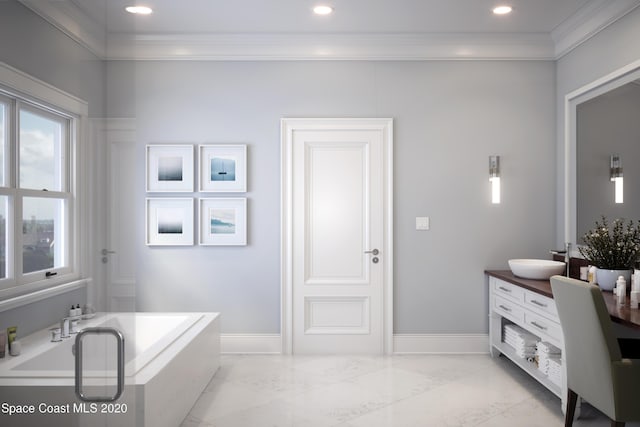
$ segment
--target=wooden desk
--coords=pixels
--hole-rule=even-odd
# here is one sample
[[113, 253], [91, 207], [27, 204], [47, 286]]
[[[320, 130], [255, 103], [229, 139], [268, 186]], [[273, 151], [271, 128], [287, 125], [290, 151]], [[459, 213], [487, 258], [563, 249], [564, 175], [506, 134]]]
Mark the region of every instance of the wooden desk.
[[[640, 329], [640, 309], [630, 309], [628, 296], [625, 305], [619, 306], [612, 292], [602, 291], [603, 297], [612, 321], [631, 328]], [[533, 280], [516, 277], [510, 270], [486, 270], [486, 274], [500, 279], [548, 297], [553, 298], [550, 281], [546, 280]]]

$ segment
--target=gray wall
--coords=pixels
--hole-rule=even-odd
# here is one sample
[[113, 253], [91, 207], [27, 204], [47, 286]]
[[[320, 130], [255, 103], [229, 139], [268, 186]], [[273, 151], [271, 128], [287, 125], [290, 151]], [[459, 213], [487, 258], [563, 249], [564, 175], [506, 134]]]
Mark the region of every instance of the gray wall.
[[[565, 230], [564, 223], [564, 161], [564, 100], [566, 95], [620, 68], [640, 59], [640, 7], [636, 9], [622, 18], [613, 25], [608, 27], [557, 61], [557, 162], [557, 204], [558, 208], [557, 217], [558, 230], [556, 244], [561, 245], [564, 241]], [[630, 190], [630, 183], [625, 182], [627, 195]]]
[[[142, 310], [212, 310], [224, 312], [223, 333], [278, 333], [280, 316], [279, 247], [280, 117], [393, 117], [395, 121], [395, 333], [483, 333], [487, 331], [485, 268], [505, 268], [508, 257], [545, 257], [555, 241], [555, 87], [553, 62], [506, 61], [354, 62], [108, 62], [106, 72], [94, 56], [13, 1], [0, 1], [0, 54], [3, 61], [89, 101], [91, 116], [136, 117], [138, 121], [138, 165], [132, 173], [140, 203], [132, 208], [139, 230], [135, 237], [138, 265], [138, 308]], [[248, 143], [249, 149], [249, 246], [240, 248], [147, 248], [144, 243], [144, 144], [156, 142], [213, 143]], [[502, 155], [503, 204], [490, 205], [488, 174], [488, 155]], [[431, 231], [414, 231], [414, 216], [431, 216]]]
[[84, 47], [74, 41], [15, 0], [0, 0], [0, 60], [18, 69], [88, 102], [90, 117], [104, 117], [104, 63]]
[[[0, 0], [0, 61], [40, 79], [88, 102], [90, 116], [100, 117], [104, 115], [104, 63], [87, 50], [43, 20], [15, 0]], [[83, 304], [86, 300], [86, 291], [76, 290], [50, 299], [0, 313], [0, 329], [17, 324], [21, 336], [49, 325], [68, 313], [71, 303]]]
[[[554, 63], [521, 61], [337, 62], [114, 62], [107, 63], [108, 115], [112, 117], [137, 117], [138, 169], [134, 173], [139, 203], [130, 209], [139, 226], [135, 242], [138, 260], [137, 307], [141, 310], [209, 310], [223, 312], [223, 333], [279, 333], [280, 316], [280, 191], [280, 143], [279, 120], [283, 117], [393, 117], [395, 128], [395, 284], [395, 333], [484, 333], [487, 329], [487, 291], [483, 272], [484, 268], [506, 268], [507, 259], [515, 257], [547, 257], [555, 241], [555, 214]], [[148, 248], [144, 244], [144, 144], [167, 143], [247, 143], [249, 148], [249, 245], [245, 247]], [[497, 206], [490, 203], [488, 155], [502, 155], [503, 203]], [[431, 231], [415, 231], [415, 216], [431, 216]]]
[[[594, 228], [594, 222], [604, 215], [611, 221], [616, 218], [624, 218], [636, 221], [640, 218], [640, 193], [637, 188], [640, 178], [640, 104], [640, 84], [630, 83], [581, 104], [577, 106], [577, 235], [580, 239], [587, 231]], [[620, 154], [624, 173], [624, 203], [618, 204], [614, 203], [614, 185], [610, 180], [610, 157], [614, 154]]]

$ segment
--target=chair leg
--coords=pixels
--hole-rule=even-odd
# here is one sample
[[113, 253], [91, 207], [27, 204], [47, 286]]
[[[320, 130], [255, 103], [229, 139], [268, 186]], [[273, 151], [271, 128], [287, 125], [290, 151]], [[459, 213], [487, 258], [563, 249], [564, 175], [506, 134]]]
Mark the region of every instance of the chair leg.
[[565, 427], [572, 427], [575, 410], [576, 405], [578, 396], [573, 390], [567, 388], [567, 402], [565, 414]]
[[611, 427], [625, 427], [625, 422], [620, 422], [612, 420], [611, 421]]

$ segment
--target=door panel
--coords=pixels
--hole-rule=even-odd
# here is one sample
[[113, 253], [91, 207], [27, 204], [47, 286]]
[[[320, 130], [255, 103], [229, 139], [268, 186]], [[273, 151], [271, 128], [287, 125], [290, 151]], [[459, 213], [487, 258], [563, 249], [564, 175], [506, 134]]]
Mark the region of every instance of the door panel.
[[309, 296], [305, 298], [305, 334], [370, 334], [370, 313], [369, 306], [370, 298], [364, 296], [360, 297]]
[[360, 130], [356, 131], [323, 129], [294, 132], [293, 140], [293, 352], [298, 353], [381, 353], [383, 349], [383, 278], [385, 254], [381, 252], [376, 256], [366, 252], [374, 248], [384, 248], [384, 199], [382, 159], [383, 148], [381, 132], [373, 130]]
[[367, 190], [367, 180], [365, 175], [366, 151], [366, 144], [346, 144], [326, 142], [306, 144], [306, 169], [307, 173], [306, 204], [307, 234], [304, 240], [307, 265], [306, 285], [351, 283], [368, 284], [368, 262], [363, 255], [366, 245], [367, 223], [363, 220], [368, 203]]

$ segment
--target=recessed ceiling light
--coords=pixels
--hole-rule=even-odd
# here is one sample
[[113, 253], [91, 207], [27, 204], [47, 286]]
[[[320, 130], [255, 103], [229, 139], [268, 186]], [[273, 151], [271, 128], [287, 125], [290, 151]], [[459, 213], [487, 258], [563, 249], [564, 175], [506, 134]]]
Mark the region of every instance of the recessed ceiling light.
[[329, 6], [323, 5], [317, 5], [319, 6], [315, 6], [313, 10], [315, 14], [322, 15], [327, 15], [332, 13], [333, 12], [333, 8]]
[[130, 13], [135, 14], [147, 15], [152, 13], [152, 9], [148, 7], [144, 6], [130, 6], [125, 8], [126, 11]]
[[500, 5], [502, 6], [498, 6], [493, 9], [493, 13], [498, 15], [502, 15], [510, 13], [513, 10], [511, 6], [505, 5]]

